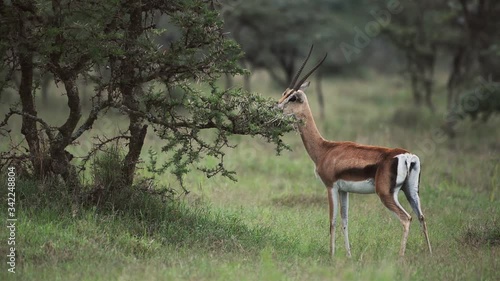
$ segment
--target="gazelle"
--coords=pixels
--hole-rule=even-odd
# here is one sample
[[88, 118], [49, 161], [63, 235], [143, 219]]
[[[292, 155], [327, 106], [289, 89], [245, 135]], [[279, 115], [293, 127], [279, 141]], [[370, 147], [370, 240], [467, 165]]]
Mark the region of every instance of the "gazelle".
[[399, 253], [402, 257], [405, 252], [411, 218], [407, 211], [403, 209], [398, 200], [398, 192], [402, 190], [419, 220], [430, 252], [432, 252], [427, 229], [419, 198], [420, 162], [418, 157], [404, 149], [362, 145], [353, 142], [325, 140], [318, 131], [304, 90], [310, 83], [305, 80], [323, 63], [327, 55], [297, 83], [299, 77], [312, 52], [312, 45], [309, 53], [290, 85], [284, 92], [278, 103], [278, 107], [288, 114], [293, 114], [299, 121], [298, 130], [306, 150], [315, 165], [315, 171], [327, 188], [329, 207], [330, 229], [330, 253], [333, 258], [335, 250], [335, 231], [339, 202], [346, 251], [349, 258], [351, 254], [348, 236], [348, 197], [349, 193], [371, 194], [376, 193], [387, 208], [396, 214], [403, 227], [403, 234]]

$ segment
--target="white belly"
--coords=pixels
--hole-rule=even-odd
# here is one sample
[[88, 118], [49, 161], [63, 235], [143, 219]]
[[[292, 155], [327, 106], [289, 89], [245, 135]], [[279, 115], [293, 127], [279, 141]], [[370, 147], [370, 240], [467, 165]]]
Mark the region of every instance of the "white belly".
[[360, 181], [351, 181], [339, 180], [335, 183], [338, 186], [339, 190], [347, 192], [354, 193], [368, 194], [375, 193], [375, 186], [373, 178], [371, 178], [366, 180]]

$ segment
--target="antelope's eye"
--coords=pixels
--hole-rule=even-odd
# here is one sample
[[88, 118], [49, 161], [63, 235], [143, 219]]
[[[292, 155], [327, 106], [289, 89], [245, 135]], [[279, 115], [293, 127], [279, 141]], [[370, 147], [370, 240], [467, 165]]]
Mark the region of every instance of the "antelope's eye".
[[296, 95], [292, 95], [289, 100], [289, 102], [295, 102], [297, 99]]

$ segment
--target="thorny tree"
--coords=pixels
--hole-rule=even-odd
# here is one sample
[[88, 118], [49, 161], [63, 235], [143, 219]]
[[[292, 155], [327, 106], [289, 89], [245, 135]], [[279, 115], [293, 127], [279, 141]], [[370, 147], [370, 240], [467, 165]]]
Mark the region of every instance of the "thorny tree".
[[[284, 116], [274, 110], [272, 102], [257, 95], [243, 92], [239, 89], [220, 91], [214, 83], [221, 74], [235, 75], [244, 72], [236, 64], [241, 55], [238, 45], [225, 36], [221, 19], [214, 3], [204, 0], [82, 1], [13, 0], [0, 2], [0, 46], [2, 91], [10, 87], [16, 90], [19, 102], [13, 104], [0, 122], [0, 136], [5, 141], [13, 134], [22, 134], [25, 140], [22, 144], [27, 150], [11, 149], [0, 154], [1, 163], [27, 162], [33, 175], [37, 178], [60, 176], [77, 197], [80, 184], [75, 166], [81, 164], [67, 150], [68, 146], [75, 145], [84, 132], [92, 129], [106, 110], [113, 109], [128, 117], [128, 131], [102, 140], [95, 147], [100, 147], [113, 140], [125, 141], [125, 157], [120, 166], [125, 185], [132, 185], [146, 134], [153, 131], [166, 142], [163, 150], [171, 156], [159, 170], [169, 170], [182, 182], [182, 178], [193, 164], [209, 176], [220, 174], [232, 177], [232, 172], [225, 169], [223, 162], [223, 147], [231, 147], [227, 137], [233, 134], [259, 136], [276, 144], [278, 152], [285, 147], [280, 138], [284, 132], [291, 130], [287, 122], [279, 122]], [[51, 74], [58, 86], [64, 90], [69, 111], [62, 123], [50, 123], [38, 115], [35, 97], [40, 78], [34, 73]], [[84, 77], [94, 85], [90, 111], [82, 112], [77, 79]], [[207, 154], [220, 160], [214, 167], [199, 167], [199, 160]], [[16, 115], [23, 117], [21, 130], [11, 126], [9, 120]], [[17, 73], [21, 75], [20, 86], [16, 87], [12, 76]], [[160, 17], [168, 22], [161, 28], [156, 24]], [[208, 138], [200, 133], [204, 130], [213, 131]], [[95, 70], [105, 68], [107, 75]]]

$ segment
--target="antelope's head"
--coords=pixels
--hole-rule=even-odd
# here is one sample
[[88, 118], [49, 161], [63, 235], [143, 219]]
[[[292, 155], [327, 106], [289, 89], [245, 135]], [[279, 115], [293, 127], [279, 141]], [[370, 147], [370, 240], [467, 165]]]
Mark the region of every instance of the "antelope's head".
[[306, 58], [295, 76], [286, 90], [283, 92], [282, 96], [278, 102], [278, 108], [283, 110], [285, 114], [292, 114], [296, 116], [303, 115], [304, 110], [309, 110], [307, 98], [304, 90], [309, 86], [310, 82], [305, 80], [323, 63], [327, 56], [327, 53], [298, 83], [297, 81], [313, 50], [313, 45], [312, 45]]

